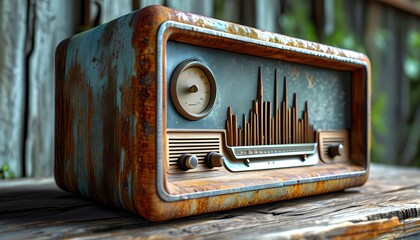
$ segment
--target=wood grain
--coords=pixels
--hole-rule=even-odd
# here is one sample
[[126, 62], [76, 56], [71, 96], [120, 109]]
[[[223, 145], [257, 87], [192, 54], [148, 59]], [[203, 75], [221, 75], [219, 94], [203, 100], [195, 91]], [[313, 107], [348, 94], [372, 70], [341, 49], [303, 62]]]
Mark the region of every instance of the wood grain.
[[54, 126], [54, 86], [55, 71], [51, 70], [54, 65], [55, 48], [61, 40], [74, 34], [78, 26], [78, 21], [75, 17], [76, 10], [73, 7], [73, 3], [64, 0], [56, 1], [46, 0], [35, 3], [30, 1], [28, 20], [27, 32], [31, 33], [26, 36], [26, 41], [30, 42], [30, 46], [26, 46], [28, 51], [27, 62], [27, 84], [28, 89], [27, 116], [27, 130], [25, 156], [26, 176], [39, 177], [51, 176], [53, 173], [52, 165], [54, 140], [54, 129], [50, 126]]
[[[17, 176], [32, 176], [39, 177], [51, 176], [53, 171], [52, 167], [54, 131], [51, 127], [54, 122], [54, 69], [53, 71], [55, 50], [58, 43], [65, 38], [70, 36], [85, 27], [92, 27], [93, 25], [79, 27], [81, 18], [80, 13], [81, 3], [72, 1], [61, 0], [0, 1], [0, 31], [5, 34], [0, 34], [0, 166], [6, 163]], [[105, 0], [103, 1], [91, 1], [91, 7], [96, 8], [96, 12], [99, 16], [94, 15], [90, 16], [92, 19], [97, 18], [96, 24], [103, 23], [132, 11], [132, 0], [116, 1]]]
[[22, 164], [21, 166], [23, 142], [21, 141], [24, 130], [24, 124], [25, 92], [26, 86], [24, 78], [25, 71], [24, 64], [25, 56], [24, 52], [25, 46], [25, 27], [27, 2], [22, 0], [16, 1], [1, 1], [0, 4], [0, 94], [0, 168], [4, 164], [8, 164], [11, 170], [17, 175], [21, 175], [22, 171]]
[[356, 239], [365, 238], [391, 238], [408, 237], [413, 239], [420, 237], [420, 169], [414, 169], [372, 164], [370, 179], [365, 186], [334, 193], [273, 203], [192, 217], [160, 223], [151, 223], [133, 214], [86, 200], [76, 195], [59, 190], [52, 179], [26, 179], [11, 181], [0, 181], [0, 238], [9, 239], [50, 238], [69, 238], [73, 237], [86, 238], [142, 238], [151, 239], [196, 237], [218, 239], [222, 238], [229, 239], [233, 237], [242, 239], [271, 238], [281, 239], [288, 238], [330, 238], [343, 237]]

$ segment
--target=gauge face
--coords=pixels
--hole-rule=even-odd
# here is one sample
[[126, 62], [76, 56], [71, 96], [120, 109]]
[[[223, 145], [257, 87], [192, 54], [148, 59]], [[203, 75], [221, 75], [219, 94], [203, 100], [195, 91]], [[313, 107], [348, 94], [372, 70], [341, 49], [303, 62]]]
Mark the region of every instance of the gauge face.
[[180, 64], [175, 70], [172, 76], [170, 89], [172, 101], [178, 112], [185, 118], [191, 120], [196, 120], [201, 119], [208, 115], [213, 107], [216, 93], [216, 86], [214, 77], [210, 69], [201, 62], [196, 60], [187, 60]]
[[211, 90], [208, 78], [204, 72], [200, 68], [196, 67], [191, 67], [182, 71], [177, 82], [176, 90], [176, 94], [181, 105], [183, 109], [190, 113], [196, 114], [200, 114], [205, 110], [208, 105], [211, 95]]

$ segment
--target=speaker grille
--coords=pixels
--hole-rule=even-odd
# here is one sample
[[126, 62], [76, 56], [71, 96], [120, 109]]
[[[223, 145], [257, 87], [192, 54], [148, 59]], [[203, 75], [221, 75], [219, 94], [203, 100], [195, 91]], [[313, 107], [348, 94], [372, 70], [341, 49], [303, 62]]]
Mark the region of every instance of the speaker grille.
[[[221, 133], [201, 132], [190, 132], [186, 133], [182, 132], [176, 132], [172, 133], [168, 133], [168, 173], [181, 173], [192, 172], [207, 171], [216, 170], [208, 167], [205, 162], [205, 157], [208, 153], [213, 152], [221, 152]], [[191, 154], [196, 155], [199, 161], [199, 164], [197, 168], [186, 171], [181, 170], [178, 166], [178, 158], [183, 154]]]

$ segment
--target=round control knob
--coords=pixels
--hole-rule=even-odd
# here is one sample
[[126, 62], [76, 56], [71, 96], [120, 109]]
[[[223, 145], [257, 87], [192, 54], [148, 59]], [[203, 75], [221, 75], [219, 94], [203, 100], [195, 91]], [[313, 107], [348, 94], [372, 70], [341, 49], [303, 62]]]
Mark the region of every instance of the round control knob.
[[221, 154], [216, 152], [211, 152], [207, 154], [205, 158], [205, 161], [209, 167], [213, 168], [216, 167], [222, 167], [223, 165], [224, 159], [224, 155]]
[[191, 154], [182, 154], [178, 159], [178, 165], [181, 169], [185, 171], [187, 170], [196, 168], [198, 165], [198, 159], [195, 155]]
[[340, 156], [344, 154], [344, 145], [342, 144], [337, 144], [339, 145], [331, 146], [329, 149], [329, 155], [332, 157]]

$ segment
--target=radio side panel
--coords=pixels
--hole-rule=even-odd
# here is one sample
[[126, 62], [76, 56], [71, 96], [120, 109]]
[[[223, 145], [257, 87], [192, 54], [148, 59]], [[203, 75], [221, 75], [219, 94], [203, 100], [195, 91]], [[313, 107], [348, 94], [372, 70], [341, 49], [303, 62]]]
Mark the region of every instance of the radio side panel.
[[115, 205], [134, 212], [131, 192], [132, 170], [132, 154], [133, 128], [135, 117], [132, 113], [132, 94], [131, 89], [132, 81], [137, 78], [133, 70], [134, 52], [131, 41], [132, 30], [131, 24], [134, 13], [93, 29], [79, 34], [62, 42], [57, 49], [56, 60], [56, 91], [55, 176], [57, 184], [62, 188], [105, 203]]

